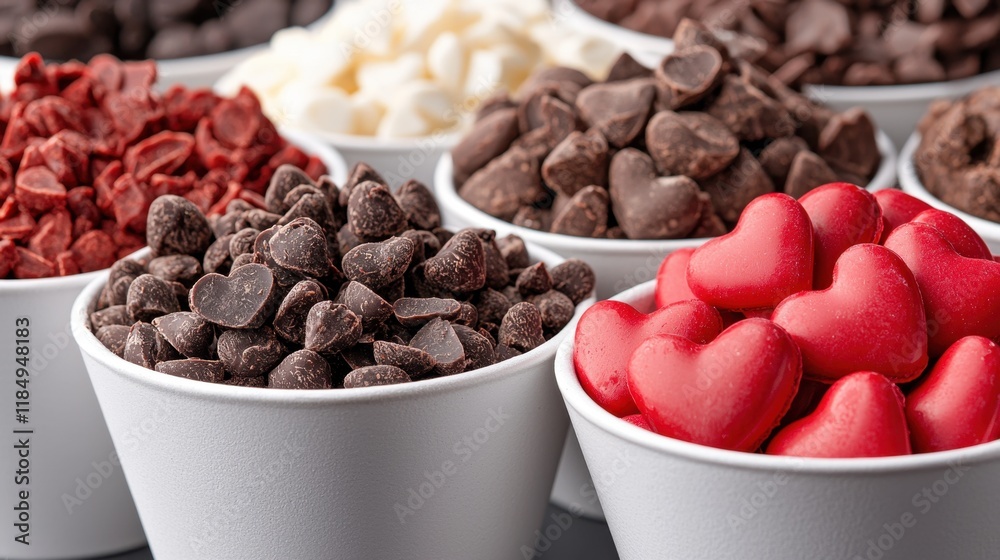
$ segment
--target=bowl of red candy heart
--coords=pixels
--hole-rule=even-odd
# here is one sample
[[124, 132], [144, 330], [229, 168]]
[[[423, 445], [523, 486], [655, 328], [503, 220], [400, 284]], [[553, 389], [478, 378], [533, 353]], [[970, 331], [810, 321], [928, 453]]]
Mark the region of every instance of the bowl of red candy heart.
[[1000, 465], [1000, 349], [1000, 267], [978, 235], [962, 221], [895, 190], [871, 194], [844, 182], [819, 187], [797, 201], [783, 194], [764, 195], [747, 206], [734, 230], [695, 249], [672, 253], [661, 266], [657, 279], [593, 306], [580, 318], [574, 338], [562, 344], [556, 360], [557, 380], [622, 559], [662, 557], [799, 559], [824, 556], [853, 559], [994, 558], [997, 541], [994, 529], [982, 521], [1000, 515], [994, 489]]

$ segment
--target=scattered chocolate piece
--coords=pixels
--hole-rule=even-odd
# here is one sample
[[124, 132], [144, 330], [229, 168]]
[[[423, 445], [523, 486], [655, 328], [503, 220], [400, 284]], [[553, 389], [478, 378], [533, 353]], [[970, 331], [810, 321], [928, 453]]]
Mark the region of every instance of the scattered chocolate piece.
[[411, 380], [405, 371], [397, 367], [390, 365], [371, 365], [373, 366], [362, 367], [354, 370], [345, 377], [344, 382], [344, 388], [348, 389], [362, 387], [368, 387], [388, 385], [410, 382]]

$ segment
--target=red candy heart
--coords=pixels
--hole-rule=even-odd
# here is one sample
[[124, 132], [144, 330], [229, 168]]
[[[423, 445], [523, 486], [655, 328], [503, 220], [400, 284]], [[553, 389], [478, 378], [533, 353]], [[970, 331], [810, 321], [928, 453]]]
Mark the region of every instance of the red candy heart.
[[729, 328], [706, 346], [678, 336], [664, 335], [651, 338], [637, 348], [628, 365], [628, 387], [644, 417], [657, 433], [685, 441], [731, 450], [755, 451], [785, 413], [793, 399], [801, 378], [801, 361], [798, 350], [789, 336], [774, 324], [764, 319], [748, 319]]
[[813, 280], [813, 289], [823, 289], [831, 284], [834, 265], [842, 253], [851, 246], [862, 243], [878, 243], [883, 226], [882, 219], [882, 212], [875, 197], [867, 191], [855, 185], [840, 182], [824, 185], [811, 191], [798, 200], [807, 213], [813, 226], [815, 253]]
[[792, 198], [783, 194], [769, 194], [757, 198], [746, 207], [733, 231], [710, 241], [696, 250], [691, 257], [688, 268], [688, 283], [693, 293], [707, 303], [723, 309], [738, 310], [773, 307], [790, 295], [811, 288], [814, 256], [812, 228], [808, 216], [802, 206]]
[[880, 242], [884, 242], [895, 228], [911, 221], [920, 213], [933, 207], [922, 201], [897, 189], [885, 189], [875, 192], [873, 196], [878, 202], [882, 210], [884, 225]]
[[779, 431], [767, 447], [767, 454], [806, 457], [835, 458], [875, 457], [909, 455], [911, 450], [904, 409], [904, 396], [897, 386], [880, 374], [872, 372], [859, 372], [845, 376], [831, 386], [814, 412]]
[[580, 318], [575, 336], [574, 349], [574, 362], [581, 384], [585, 390], [602, 408], [619, 417], [627, 416], [639, 412], [629, 393], [627, 382], [628, 361], [636, 347], [649, 337], [661, 334], [673, 334], [701, 343], [713, 340], [722, 331], [722, 319], [714, 308], [698, 300], [689, 300], [670, 305], [647, 315], [622, 302], [616, 301], [602, 301], [589, 308]]
[[899, 255], [913, 273], [920, 288], [928, 320], [931, 355], [940, 355], [961, 338], [974, 335], [994, 339], [1000, 336], [1000, 264], [991, 260], [967, 258], [960, 255], [936, 228], [925, 224], [911, 223], [898, 227], [884, 245]]
[[691, 290], [687, 282], [687, 267], [694, 250], [693, 248], [684, 248], [676, 251], [666, 256], [658, 270], [656, 280], [655, 302], [658, 309], [673, 303], [697, 298]]
[[1000, 438], [1000, 347], [988, 339], [974, 336], [961, 339], [946, 351], [920, 385], [907, 397], [906, 410], [914, 452], [930, 452], [961, 448], [992, 441]]
[[914, 276], [900, 257], [883, 247], [871, 244], [861, 244], [848, 248], [836, 263], [831, 287], [825, 290], [799, 293], [786, 299], [775, 309], [772, 320], [787, 331], [801, 349], [805, 374], [812, 379], [830, 382], [857, 371], [876, 371], [897, 382], [914, 380], [928, 364], [927, 328], [920, 291]]
[[960, 218], [950, 213], [935, 209], [928, 209], [915, 216], [912, 222], [917, 223], [924, 223], [932, 226], [940, 232], [942, 236], [950, 242], [957, 253], [965, 257], [992, 260], [993, 257], [989, 248], [983, 239], [967, 224]]

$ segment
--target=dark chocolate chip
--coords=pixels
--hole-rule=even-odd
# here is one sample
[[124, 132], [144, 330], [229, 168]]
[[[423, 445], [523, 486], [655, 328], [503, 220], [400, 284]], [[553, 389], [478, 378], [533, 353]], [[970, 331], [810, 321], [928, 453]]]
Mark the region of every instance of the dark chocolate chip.
[[394, 195], [411, 226], [418, 229], [429, 230], [441, 226], [441, 214], [437, 203], [431, 191], [422, 183], [411, 178], [401, 186]]
[[384, 239], [401, 233], [407, 229], [408, 220], [406, 215], [387, 188], [383, 185], [371, 181], [367, 181], [360, 184], [352, 190], [347, 208], [348, 222], [353, 232], [360, 237], [372, 239]]
[[429, 298], [404, 298], [397, 299], [393, 305], [393, 311], [398, 322], [405, 327], [419, 327], [434, 319], [439, 318], [450, 320], [457, 318], [461, 311], [461, 303], [453, 299]]
[[190, 293], [190, 303], [192, 310], [213, 323], [230, 328], [259, 328], [272, 316], [277, 290], [277, 286], [273, 275], [267, 267], [252, 262], [232, 271], [228, 277], [217, 274], [207, 274], [196, 282]]
[[543, 327], [552, 331], [557, 332], [567, 325], [573, 317], [575, 310], [575, 305], [569, 297], [557, 290], [551, 290], [545, 293], [529, 297], [528, 301], [537, 307], [541, 316]]
[[458, 292], [470, 292], [481, 289], [486, 284], [486, 272], [485, 253], [482, 243], [474, 230], [462, 230], [449, 240], [434, 257], [427, 259], [424, 264], [424, 276], [429, 283], [440, 288]]
[[95, 312], [90, 314], [89, 318], [92, 330], [97, 331], [106, 326], [115, 325], [121, 325], [130, 326], [134, 321], [129, 314], [125, 305], [116, 305]]
[[226, 330], [219, 337], [217, 347], [218, 356], [231, 376], [242, 378], [252, 378], [264, 376], [280, 363], [286, 352], [285, 348], [271, 328], [266, 326], [255, 330], [248, 329]]
[[314, 220], [307, 218], [298, 218], [285, 225], [279, 226], [269, 241], [270, 253], [275, 262], [283, 268], [316, 278], [326, 275], [330, 267], [330, 260], [329, 249], [324, 230]]
[[403, 370], [412, 378], [418, 378], [430, 372], [436, 364], [434, 358], [424, 350], [402, 344], [384, 341], [375, 341], [373, 345], [373, 353], [375, 361], [379, 365], [395, 366]]
[[286, 340], [301, 345], [305, 343], [306, 325], [306, 320], [310, 310], [317, 304], [327, 299], [328, 294], [324, 286], [314, 280], [303, 280], [292, 287], [279, 306], [272, 323], [276, 332]]
[[524, 296], [543, 293], [552, 289], [552, 279], [546, 266], [542, 261], [524, 269], [517, 277], [516, 282], [516, 286], [520, 293]]
[[344, 389], [390, 385], [411, 382], [410, 378], [404, 370], [390, 365], [374, 365], [356, 369], [347, 375], [344, 380]]
[[492, 365], [496, 362], [496, 357], [493, 344], [491, 340], [482, 334], [471, 328], [463, 325], [454, 325], [453, 327], [458, 338], [462, 345], [466, 360], [466, 364], [465, 371], [471, 371]]
[[152, 324], [163, 337], [168, 342], [180, 353], [189, 358], [210, 358], [212, 353], [212, 344], [215, 339], [214, 326], [196, 313], [188, 312], [176, 312], [153, 319]]
[[228, 247], [231, 258], [235, 260], [239, 256], [245, 254], [252, 254], [255, 241], [260, 231], [254, 228], [243, 228], [237, 232], [230, 238], [229, 247]]
[[127, 361], [148, 369], [154, 369], [160, 352], [157, 330], [150, 323], [138, 322], [131, 327], [127, 337], [122, 356]]
[[412, 261], [415, 248], [413, 241], [406, 237], [393, 237], [382, 242], [361, 244], [348, 251], [344, 256], [342, 261], [343, 271], [347, 278], [361, 283], [376, 291], [401, 279], [409, 267]]
[[530, 261], [527, 249], [522, 239], [515, 235], [511, 234], [501, 238], [497, 238], [496, 241], [508, 265], [509, 269], [515, 269], [524, 268], [530, 265]]
[[523, 205], [532, 204], [544, 198], [545, 194], [539, 174], [539, 160], [524, 149], [514, 147], [491, 161], [484, 167], [473, 174], [459, 189], [459, 195], [473, 206], [486, 213], [504, 220], [510, 220]]
[[307, 349], [303, 349], [290, 354], [281, 361], [268, 375], [268, 387], [280, 389], [333, 389], [332, 371], [327, 361], [317, 353]]
[[364, 331], [369, 332], [374, 328], [382, 323], [392, 315], [393, 307], [381, 297], [366, 286], [358, 282], [351, 281], [343, 286], [334, 301], [343, 304], [361, 319]]
[[213, 238], [213, 233], [204, 215], [193, 203], [182, 197], [174, 195], [162, 195], [151, 203], [147, 217], [147, 242], [154, 256], [178, 254], [200, 255], [207, 249]]
[[592, 295], [596, 284], [596, 278], [592, 268], [579, 259], [569, 259], [550, 269], [550, 274], [553, 284], [553, 288], [568, 296], [576, 306]]
[[230, 271], [232, 260], [229, 250], [229, 246], [234, 234], [228, 234], [217, 239], [209, 246], [205, 252], [203, 260], [203, 270], [207, 273], [217, 273], [224, 274]]
[[288, 211], [292, 206], [285, 203], [285, 198], [292, 190], [301, 185], [316, 186], [307, 174], [296, 166], [284, 163], [275, 170], [265, 194], [265, 202], [268, 211], [280, 215]]
[[335, 354], [355, 344], [360, 338], [362, 334], [362, 326], [360, 318], [343, 304], [339, 304], [328, 301], [323, 301], [315, 305], [309, 310], [305, 325], [305, 348], [316, 352]]
[[113, 324], [99, 328], [96, 333], [96, 336], [103, 345], [119, 357], [123, 357], [126, 344], [130, 330], [129, 326], [118, 324]]
[[133, 321], [149, 322], [156, 317], [182, 310], [172, 287], [166, 282], [157, 277], [150, 274], [143, 274], [134, 280], [129, 287], [126, 302], [128, 313]]
[[410, 341], [410, 346], [423, 350], [433, 357], [436, 363], [434, 370], [438, 375], [446, 376], [462, 372], [466, 367], [464, 349], [451, 324], [443, 319], [435, 318], [420, 329]]
[[501, 322], [498, 338], [499, 345], [509, 346], [522, 352], [527, 352], [541, 345], [545, 342], [543, 331], [542, 317], [537, 307], [527, 301], [513, 305]]
[[224, 368], [221, 362], [216, 360], [209, 360], [192, 358], [159, 362], [155, 366], [155, 371], [196, 381], [219, 383], [224, 380]]
[[475, 294], [473, 302], [477, 309], [480, 322], [489, 322], [499, 324], [504, 316], [510, 308], [512, 304], [503, 293], [489, 288]]

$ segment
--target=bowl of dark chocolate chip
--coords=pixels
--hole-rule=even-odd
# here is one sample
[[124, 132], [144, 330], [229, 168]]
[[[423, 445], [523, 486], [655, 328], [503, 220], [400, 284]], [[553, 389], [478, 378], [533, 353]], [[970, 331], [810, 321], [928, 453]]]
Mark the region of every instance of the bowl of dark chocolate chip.
[[99, 54], [111, 54], [124, 60], [154, 59], [158, 62], [161, 88], [179, 84], [191, 87], [209, 87], [232, 67], [261, 49], [276, 31], [291, 26], [314, 27], [327, 18], [334, 4], [333, 0], [150, 0], [117, 2], [109, 0], [61, 0], [57, 2], [8, 2], [3, 9], [3, 19], [0, 23], [0, 71], [15, 66], [17, 57], [30, 52], [38, 52], [47, 60], [57, 61], [80, 60], [85, 62]]
[[[154, 554], [158, 558], [268, 559], [275, 558], [510, 558], [531, 541], [544, 512], [568, 422], [553, 378], [553, 355], [574, 317], [593, 301], [594, 276], [588, 265], [488, 229], [445, 230], [430, 190], [413, 180], [392, 191], [373, 168], [358, 164], [344, 185], [313, 181], [296, 167], [283, 166], [271, 180], [263, 209], [234, 204], [224, 216], [208, 219], [186, 199], [167, 195], [153, 201], [147, 225], [148, 250], [119, 261], [78, 297], [71, 321]], [[107, 293], [126, 292], [124, 304], [108, 305]], [[128, 439], [136, 426], [145, 430], [139, 442]]]
[[754, 63], [730, 56], [727, 46], [701, 25], [687, 19], [676, 39], [678, 49], [651, 71], [626, 54], [615, 64], [605, 82], [595, 82], [573, 69], [547, 69], [532, 76], [513, 101], [480, 111], [476, 123], [438, 167], [435, 183], [446, 225], [457, 227], [487, 227], [503, 234], [512, 233], [563, 255], [588, 261], [598, 274], [598, 298], [605, 298], [653, 278], [665, 255], [729, 231], [748, 202], [765, 193], [782, 192], [798, 197], [821, 184], [842, 180], [877, 190], [895, 184], [895, 149], [890, 140], [876, 128], [868, 114], [858, 109], [837, 113], [789, 89]]
[[856, 106], [865, 108], [896, 144], [902, 144], [933, 100], [958, 98], [984, 86], [1000, 84], [1000, 3], [985, 1], [944, 0], [929, 2], [851, 2], [832, 0], [787, 0], [756, 2], [737, 0], [714, 0], [695, 2], [647, 0], [556, 0], [555, 9], [576, 25], [603, 36], [619, 37], [632, 53], [644, 59], [660, 57], [672, 51], [671, 41], [685, 18], [696, 19], [711, 28], [740, 36], [741, 49], [756, 52], [756, 61], [783, 82], [840, 111]]
[[957, 101], [939, 101], [932, 106], [902, 150], [899, 166], [900, 183], [904, 191], [924, 201], [931, 207], [951, 213], [959, 217], [983, 238], [994, 254], [1000, 253], [1000, 125], [1000, 87], [987, 87], [974, 92]]

